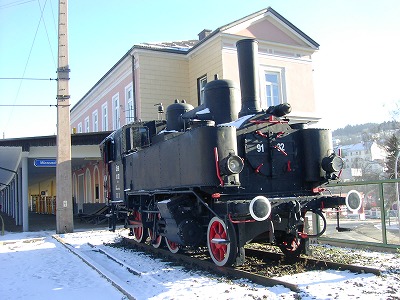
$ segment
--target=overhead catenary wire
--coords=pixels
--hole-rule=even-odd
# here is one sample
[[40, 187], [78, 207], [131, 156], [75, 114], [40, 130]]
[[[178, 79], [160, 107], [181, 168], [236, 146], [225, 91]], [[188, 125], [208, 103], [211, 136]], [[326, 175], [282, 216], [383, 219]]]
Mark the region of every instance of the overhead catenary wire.
[[0, 9], [4, 9], [9, 8], [20, 5], [35, 1], [36, 0], [17, 0], [19, 1], [14, 1], [9, 3], [0, 5]]
[[[38, 0], [38, 4], [40, 9], [40, 16], [39, 21], [36, 28], [33, 40], [31, 45], [26, 63], [21, 78], [24, 78], [26, 73], [27, 69], [36, 39], [40, 26], [41, 21], [42, 23], [44, 10], [46, 6], [47, 0], [45, 2], [42, 8], [41, 4], [40, 6], [40, 1]], [[14, 97], [13, 106], [16, 103], [19, 96], [22, 85], [23, 79], [20, 79], [20, 81], [15, 98]], [[13, 114], [13, 107], [12, 110], [6, 123], [6, 127], [8, 123], [9, 124]]]
[[54, 10], [53, 8], [52, 1], [50, 1], [50, 5], [53, 21], [54, 31], [56, 32], [58, 31], [57, 26], [56, 18], [54, 14]]
[[66, 105], [60, 104], [26, 104], [0, 104], [0, 107], [58, 107], [58, 106], [62, 107], [66, 106], [70, 106], [70, 104], [64, 104]]
[[54, 80], [52, 81], [56, 81], [59, 79], [55, 78], [26, 78], [18, 77], [20, 78], [14, 77], [0, 77], [0, 80], [39, 80], [46, 81], [50, 80], [50, 81]]
[[[47, 28], [45, 20], [43, 17], [44, 8], [45, 8], [47, 1], [48, 0], [46, 0], [44, 4], [43, 9], [42, 8], [39, 0], [38, 3], [38, 4], [40, 8], [41, 12], [41, 19], [43, 23], [45, 30], [49, 46], [53, 62], [55, 69], [56, 67], [56, 62], [53, 51], [51, 44], [50, 39]], [[50, 2], [51, 4], [51, 1]], [[52, 10], [52, 7], [51, 8]]]

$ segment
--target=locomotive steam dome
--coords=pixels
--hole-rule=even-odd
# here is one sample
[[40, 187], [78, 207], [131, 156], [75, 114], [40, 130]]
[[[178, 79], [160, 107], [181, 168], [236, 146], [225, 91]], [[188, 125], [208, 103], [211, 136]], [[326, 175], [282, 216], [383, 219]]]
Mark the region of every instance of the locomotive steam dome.
[[228, 123], [237, 120], [239, 111], [238, 98], [239, 90], [234, 82], [230, 80], [222, 80], [216, 79], [206, 84], [204, 91], [205, 106], [209, 109], [211, 113], [216, 124]]
[[177, 99], [176, 98], [175, 102], [167, 107], [166, 116], [167, 121], [167, 125], [166, 130], [171, 131], [180, 131], [184, 129], [184, 121], [181, 116], [185, 113], [193, 109], [194, 107], [186, 102], [185, 100], [181, 100], [181, 102]]

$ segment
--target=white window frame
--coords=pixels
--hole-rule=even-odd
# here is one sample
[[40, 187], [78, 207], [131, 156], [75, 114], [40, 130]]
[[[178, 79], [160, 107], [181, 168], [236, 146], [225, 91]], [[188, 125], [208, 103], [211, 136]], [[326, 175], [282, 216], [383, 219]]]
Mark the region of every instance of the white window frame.
[[198, 103], [200, 105], [204, 103], [204, 90], [205, 86], [207, 83], [207, 74], [205, 74], [197, 79], [198, 91], [198, 98], [199, 96]]
[[119, 92], [112, 97], [113, 119], [113, 130], [120, 128], [120, 111]]
[[108, 131], [108, 109], [107, 102], [102, 105], [102, 131]]
[[82, 133], [82, 122], [80, 122], [79, 124], [78, 122], [77, 133]]
[[92, 126], [93, 132], [97, 132], [99, 131], [98, 122], [98, 112], [96, 109], [94, 112], [93, 110], [92, 117], [92, 124], [93, 122]]
[[90, 132], [90, 129], [89, 116], [85, 118], [85, 131], [86, 133]]
[[[285, 68], [281, 67], [271, 66], [260, 66], [260, 83], [261, 107], [266, 110], [269, 106], [274, 105], [282, 104], [287, 102], [286, 95]], [[277, 76], [278, 81], [276, 85], [278, 93], [278, 100], [275, 102], [269, 102], [267, 98], [267, 87], [272, 85], [267, 81], [266, 76], [268, 74], [272, 74]]]
[[126, 124], [130, 123], [134, 121], [134, 101], [133, 88], [132, 84], [131, 84], [126, 87], [125, 88], [125, 108], [126, 106], [125, 113], [125, 120]]

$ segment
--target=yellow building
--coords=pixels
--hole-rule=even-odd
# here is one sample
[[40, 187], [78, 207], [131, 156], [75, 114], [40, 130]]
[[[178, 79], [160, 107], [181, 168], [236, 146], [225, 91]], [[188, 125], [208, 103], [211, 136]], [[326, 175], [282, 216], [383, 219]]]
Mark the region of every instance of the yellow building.
[[[155, 43], [144, 43], [133, 46], [86, 94], [71, 110], [71, 131], [78, 133], [84, 133], [114, 130], [130, 122], [140, 120], [146, 121], [164, 117], [158, 108], [161, 104], [165, 107], [173, 103], [175, 99], [184, 100], [196, 107], [202, 103], [202, 94], [205, 84], [213, 80], [216, 74], [221, 79], [231, 79], [239, 85], [239, 77], [237, 57], [236, 42], [245, 38], [257, 38], [259, 51], [258, 56], [260, 75], [261, 108], [288, 102], [293, 109], [289, 116], [292, 122], [315, 122], [319, 119], [315, 114], [312, 67], [312, 55], [320, 46], [304, 33], [270, 7], [213, 30], [202, 30], [196, 40]], [[97, 169], [90, 165], [73, 170], [73, 195], [80, 211], [86, 203], [104, 203], [103, 188], [99, 182], [99, 178], [103, 178], [103, 171], [101, 166]]]
[[157, 108], [160, 102], [166, 107], [177, 99], [184, 99], [195, 107], [201, 103], [202, 88], [217, 75], [222, 79], [231, 79], [239, 84], [239, 78], [235, 43], [239, 40], [250, 37], [259, 41], [259, 58], [261, 107], [266, 108], [271, 105], [288, 102], [292, 107], [291, 120], [315, 122], [319, 119], [315, 114], [315, 106], [311, 56], [320, 46], [304, 33], [271, 8], [267, 8], [226, 25], [220, 27], [213, 31], [209, 30], [201, 31], [197, 40], [159, 43], [146, 43], [135, 45], [103, 76], [71, 110], [71, 130], [78, 132], [92, 132], [114, 130], [131, 121], [156, 119], [160, 117]]

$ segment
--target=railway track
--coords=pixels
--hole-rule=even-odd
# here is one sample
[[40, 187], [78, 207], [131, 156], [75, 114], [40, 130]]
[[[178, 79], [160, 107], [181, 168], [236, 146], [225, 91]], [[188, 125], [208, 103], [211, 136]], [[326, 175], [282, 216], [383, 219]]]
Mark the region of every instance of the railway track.
[[[284, 258], [282, 254], [253, 249], [246, 249], [246, 255], [247, 259], [257, 258], [257, 262], [252, 265], [247, 265], [235, 268], [231, 267], [218, 267], [208, 258], [208, 252], [202, 254], [197, 252], [193, 254], [187, 253], [171, 253], [168, 249], [156, 248], [145, 243], [138, 243], [128, 237], [123, 237], [123, 243], [146, 253], [151, 253], [157, 257], [181, 264], [190, 268], [196, 268], [212, 273], [237, 279], [245, 278], [255, 283], [268, 287], [277, 285], [281, 285], [295, 292], [301, 291], [296, 284], [291, 283], [267, 276], [262, 275], [261, 268], [269, 269], [269, 266], [264, 266], [260, 261], [268, 260], [274, 264], [276, 268], [283, 268], [282, 262]], [[371, 273], [375, 275], [381, 275], [381, 270], [374, 268], [339, 263], [315, 259], [308, 257], [301, 257], [297, 264], [302, 266], [301, 271], [334, 269], [335, 270], [347, 270], [354, 273]], [[287, 265], [289, 269], [292, 265]]]
[[196, 253], [195, 258], [188, 254], [172, 253], [169, 250], [160, 248], [155, 248], [152, 246], [145, 243], [138, 243], [128, 238], [124, 238], [124, 243], [146, 253], [150, 253], [155, 256], [170, 261], [178, 263], [190, 268], [194, 268], [220, 275], [238, 279], [245, 278], [250, 280], [255, 283], [269, 287], [276, 285], [281, 285], [295, 292], [299, 292], [300, 290], [297, 285], [275, 279], [262, 276], [249, 272], [230, 267], [219, 267], [209, 260], [208, 256]]
[[[339, 263], [325, 260], [321, 260], [310, 257], [298, 257], [298, 263], [302, 264], [307, 267], [311, 268], [322, 269], [347, 270], [354, 273], [371, 273], [378, 276], [382, 274], [380, 269], [363, 266]], [[259, 258], [260, 259], [273, 259], [277, 261], [284, 261], [284, 255], [277, 253], [273, 253], [261, 250], [253, 249], [246, 249], [246, 255]]]
[[149, 275], [143, 272], [137, 267], [115, 256], [108, 251], [106, 246], [96, 246], [90, 243], [86, 243], [76, 248], [69, 244], [58, 235], [53, 235], [54, 238], [96, 272], [124, 295], [126, 299], [137, 299], [136, 295], [140, 295], [138, 298], [149, 298], [153, 296], [152, 291], [155, 286], [162, 285], [165, 277], [161, 276], [159, 281], [156, 276]]
[[[75, 248], [62, 239], [59, 235], [53, 235], [53, 238], [63, 245], [65, 247], [72, 253], [82, 260], [83, 262], [98, 273], [102, 277], [106, 280], [124, 295], [128, 299], [133, 300], [136, 298], [131, 295], [130, 289], [124, 281], [119, 278], [117, 278], [101, 265], [98, 262], [98, 260], [94, 260], [90, 255], [87, 255], [87, 251], [77, 250], [79, 249]], [[121, 266], [121, 264], [124, 265], [124, 264], [114, 257], [103, 252], [104, 255], [112, 262]], [[141, 273], [136, 272], [129, 268], [129, 273], [137, 276]], [[86, 244], [95, 251], [97, 250], [94, 245]]]
[[[135, 299], [135, 293], [140, 285], [140, 295], [147, 294], [144, 290], [148, 289], [147, 293], [150, 298], [152, 287], [162, 285], [162, 280], [171, 275], [167, 273], [159, 275], [160, 280], [156, 277], [142, 272], [141, 267], [135, 264], [134, 266], [128, 262], [112, 255], [104, 245], [96, 246], [89, 243], [83, 244], [78, 249], [67, 243], [58, 235], [52, 236], [70, 251], [77, 256], [123, 294], [128, 299]], [[216, 266], [209, 258], [206, 250], [202, 253], [198, 251], [191, 253], [171, 253], [168, 249], [155, 248], [151, 245], [144, 243], [137, 243], [130, 238], [124, 237], [120, 246], [133, 248], [161, 259], [181, 265], [190, 269], [205, 271], [209, 273], [218, 275], [230, 279], [247, 279], [257, 284], [268, 287], [279, 285], [283, 286], [296, 293], [302, 292], [298, 285], [259, 274], [254, 270], [249, 270], [245, 268], [223, 268]], [[356, 273], [371, 273], [379, 275], [381, 270], [370, 268], [320, 261], [308, 258], [302, 258], [301, 263], [311, 268], [349, 270]], [[282, 258], [280, 254], [251, 249], [246, 249], [246, 255], [250, 260], [254, 258], [265, 260], [273, 260], [278, 268], [282, 266], [277, 263]]]

